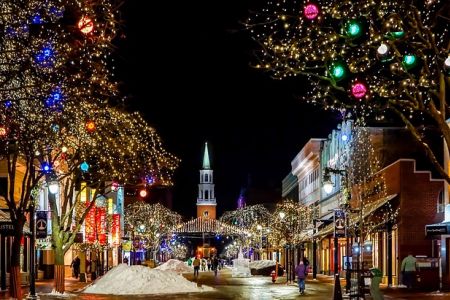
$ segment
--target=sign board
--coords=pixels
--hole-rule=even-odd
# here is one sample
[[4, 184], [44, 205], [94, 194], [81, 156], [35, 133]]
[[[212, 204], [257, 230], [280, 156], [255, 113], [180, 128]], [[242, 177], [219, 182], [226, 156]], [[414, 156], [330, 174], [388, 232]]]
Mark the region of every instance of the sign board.
[[337, 237], [345, 237], [346, 233], [346, 222], [345, 213], [343, 210], [339, 209], [335, 209], [334, 212], [334, 236]]
[[426, 236], [441, 235], [446, 234], [450, 234], [449, 227], [450, 224], [444, 223], [440, 224], [436, 224], [426, 225], [425, 228]]
[[36, 238], [39, 239], [43, 239], [47, 237], [47, 233], [48, 227], [47, 229], [48, 224], [47, 215], [47, 211], [36, 211]]
[[0, 234], [6, 236], [10, 236], [14, 235], [14, 227], [12, 223], [13, 222], [0, 222]]

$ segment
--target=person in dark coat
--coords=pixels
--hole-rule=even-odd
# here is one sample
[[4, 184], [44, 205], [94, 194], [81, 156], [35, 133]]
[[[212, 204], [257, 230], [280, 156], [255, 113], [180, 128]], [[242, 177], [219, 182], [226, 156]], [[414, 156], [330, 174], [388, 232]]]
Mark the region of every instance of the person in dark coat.
[[303, 260], [300, 260], [300, 261], [296, 268], [295, 269], [295, 273], [296, 271], [298, 282], [300, 295], [301, 293], [303, 296], [305, 289], [305, 281], [307, 274], [307, 270], [305, 265], [303, 262]]
[[77, 256], [72, 260], [71, 267], [73, 270], [73, 274], [75, 278], [78, 278], [80, 271], [80, 262], [81, 262], [79, 257]]

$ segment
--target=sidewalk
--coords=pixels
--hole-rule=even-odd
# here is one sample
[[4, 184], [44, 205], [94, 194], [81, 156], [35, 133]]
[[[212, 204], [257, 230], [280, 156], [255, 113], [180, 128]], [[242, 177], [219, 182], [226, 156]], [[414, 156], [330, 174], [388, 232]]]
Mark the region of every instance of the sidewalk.
[[[450, 299], [450, 292], [446, 292], [428, 291], [427, 292], [414, 290], [409, 290], [405, 287], [389, 287], [386, 285], [380, 285], [381, 290], [386, 299], [425, 299], [429, 297], [436, 297], [436, 299]], [[327, 284], [334, 285], [334, 277], [320, 274], [317, 274], [316, 280], [313, 280], [311, 274], [309, 274], [305, 284], [315, 283], [320, 284]], [[282, 276], [277, 278], [276, 284], [297, 285], [297, 281], [287, 283], [286, 276]], [[345, 288], [346, 282], [345, 278], [341, 278], [341, 286], [344, 299], [350, 299], [345, 294]], [[368, 294], [366, 294], [365, 299], [370, 300], [373, 298]]]
[[[91, 281], [87, 282], [80, 282], [79, 279], [74, 278], [70, 277], [66, 277], [65, 282], [65, 289], [67, 293], [75, 293], [79, 291], [91, 283]], [[36, 294], [43, 293], [50, 293], [53, 289], [53, 280], [40, 280], [36, 282]], [[10, 299], [10, 296], [8, 290], [0, 291], [0, 299]], [[29, 286], [22, 286], [22, 291], [24, 296], [29, 294]]]

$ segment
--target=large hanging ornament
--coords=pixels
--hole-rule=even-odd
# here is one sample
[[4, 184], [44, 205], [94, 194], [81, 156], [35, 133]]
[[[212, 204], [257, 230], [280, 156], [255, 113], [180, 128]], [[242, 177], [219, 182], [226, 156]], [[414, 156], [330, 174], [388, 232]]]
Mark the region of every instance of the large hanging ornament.
[[43, 162], [41, 165], [41, 170], [45, 173], [49, 173], [52, 171], [52, 167], [51, 164], [47, 162]]
[[89, 165], [85, 160], [80, 166], [81, 171], [86, 172], [90, 171], [89, 170]]
[[0, 138], [5, 138], [7, 135], [7, 130], [5, 126], [4, 125], [0, 125]]
[[88, 34], [92, 32], [94, 27], [94, 23], [92, 19], [87, 16], [83, 16], [79, 21], [78, 23], [78, 27], [80, 31], [84, 34]]
[[139, 192], [139, 196], [143, 198], [145, 198], [147, 195], [148, 194], [146, 189], [144, 188], [145, 189], [141, 189]]
[[402, 63], [405, 69], [408, 70], [412, 69], [413, 68], [417, 65], [418, 61], [417, 56], [412, 54], [408, 54], [403, 56]]
[[363, 32], [362, 23], [357, 20], [351, 20], [346, 23], [345, 30], [347, 36], [352, 39], [357, 38], [361, 36]]
[[313, 3], [308, 3], [304, 8], [304, 15], [308, 20], [312, 20], [316, 19], [319, 13], [319, 9], [317, 5]]
[[446, 72], [446, 73], [450, 75], [450, 55], [445, 59], [444, 64], [444, 68]]
[[345, 78], [347, 74], [347, 67], [344, 63], [340, 61], [337, 61], [332, 63], [329, 69], [331, 76], [335, 81], [339, 81]]
[[45, 45], [47, 46], [43, 46], [35, 56], [35, 59], [37, 63], [44, 67], [48, 67], [53, 65], [54, 54], [54, 50], [51, 46]]
[[364, 83], [360, 82], [356, 82], [352, 85], [351, 90], [352, 96], [356, 98], [356, 99], [360, 99], [366, 96], [368, 92], [368, 88], [367, 87]]
[[92, 120], [90, 120], [86, 122], [86, 128], [87, 132], [92, 133], [96, 130], [96, 126], [94, 121]]

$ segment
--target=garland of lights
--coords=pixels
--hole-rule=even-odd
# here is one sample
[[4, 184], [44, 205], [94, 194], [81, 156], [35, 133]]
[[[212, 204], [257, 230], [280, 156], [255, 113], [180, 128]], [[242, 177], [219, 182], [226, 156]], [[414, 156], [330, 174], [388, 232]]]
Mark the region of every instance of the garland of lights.
[[326, 0], [310, 1], [294, 0], [274, 0], [268, 2], [267, 8], [249, 18], [246, 26], [261, 48], [257, 51], [255, 67], [268, 72], [276, 79], [283, 79], [300, 75], [308, 78], [311, 84], [309, 90], [304, 98], [308, 102], [320, 105], [327, 109], [355, 111], [366, 117], [370, 116], [377, 120], [383, 120], [389, 112], [393, 112], [402, 120], [429, 157], [442, 176], [450, 183], [450, 178], [432, 150], [422, 137], [427, 133], [416, 128], [421, 124], [436, 126], [443, 135], [450, 148], [450, 129], [445, 121], [449, 113], [448, 98], [445, 93], [450, 81], [450, 50], [448, 14], [450, 3], [444, 0], [409, 1], [371, 0], [356, 1]]

